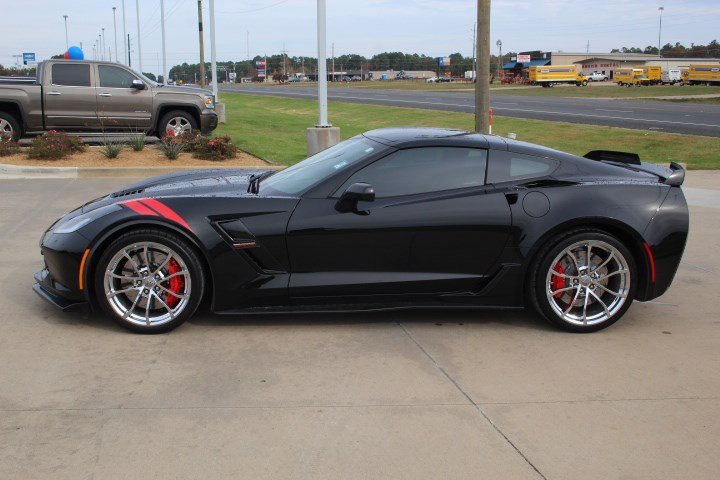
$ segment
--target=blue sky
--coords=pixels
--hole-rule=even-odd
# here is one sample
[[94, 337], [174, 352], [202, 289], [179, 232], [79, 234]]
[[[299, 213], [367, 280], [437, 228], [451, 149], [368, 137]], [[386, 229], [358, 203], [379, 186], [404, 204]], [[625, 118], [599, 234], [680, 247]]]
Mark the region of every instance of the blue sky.
[[[656, 45], [658, 36], [658, 6], [664, 6], [662, 42], [706, 43], [720, 35], [720, 0], [601, 0], [496, 0], [492, 2], [491, 44], [502, 38], [504, 51], [541, 50], [585, 51], [588, 40], [591, 52], [602, 52], [618, 47]], [[355, 52], [368, 56], [383, 51], [405, 51], [441, 56], [457, 51], [470, 56], [472, 49], [472, 30], [475, 19], [475, 0], [328, 0], [328, 55], [334, 41], [336, 54]], [[0, 64], [13, 65], [13, 54], [34, 50], [40, 59], [65, 50], [63, 15], [67, 13], [70, 45], [82, 42], [87, 56], [91, 55], [93, 41], [105, 26], [106, 45], [114, 51], [112, 6], [117, 6], [118, 38], [122, 31], [121, 0], [0, 0], [3, 43], [0, 47]], [[218, 59], [246, 59], [248, 49], [248, 31], [250, 55], [278, 52], [285, 48], [289, 55], [316, 56], [316, 0], [216, 0]], [[184, 61], [197, 62], [198, 50], [196, 0], [165, 0], [168, 67]], [[160, 49], [159, 0], [140, 0], [143, 70], [157, 72]], [[125, 0], [127, 30], [134, 44], [133, 63], [137, 65], [135, 0]], [[210, 0], [204, 0], [206, 34], [209, 26], [207, 11]], [[209, 60], [209, 43], [206, 39], [206, 56]], [[119, 49], [122, 56], [122, 43], [119, 37]]]

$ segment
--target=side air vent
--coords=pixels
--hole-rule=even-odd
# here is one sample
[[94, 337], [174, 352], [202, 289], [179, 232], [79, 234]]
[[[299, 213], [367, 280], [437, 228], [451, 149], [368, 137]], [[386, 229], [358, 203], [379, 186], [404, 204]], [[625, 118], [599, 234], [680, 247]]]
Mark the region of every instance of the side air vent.
[[584, 157], [592, 160], [603, 161], [610, 161], [638, 165], [642, 164], [638, 154], [625, 152], [601, 150], [594, 150], [596, 151], [591, 151], [584, 155]]
[[144, 187], [139, 189], [132, 189], [120, 191], [115, 193], [111, 194], [111, 198], [116, 198], [124, 196], [132, 195], [141, 193], [144, 191]]

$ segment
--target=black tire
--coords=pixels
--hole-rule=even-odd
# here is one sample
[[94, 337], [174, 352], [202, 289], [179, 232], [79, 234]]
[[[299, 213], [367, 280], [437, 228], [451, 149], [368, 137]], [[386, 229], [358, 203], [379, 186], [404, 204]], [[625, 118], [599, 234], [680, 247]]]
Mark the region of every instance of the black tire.
[[[132, 231], [122, 235], [111, 243], [102, 253], [96, 265], [94, 273], [94, 288], [95, 298], [104, 313], [120, 325], [135, 332], [148, 334], [161, 333], [169, 331], [179, 326], [192, 316], [200, 304], [204, 295], [205, 283], [203, 264], [197, 253], [187, 242], [176, 235], [160, 230], [150, 228]], [[151, 325], [139, 324], [131, 319], [127, 319], [117, 312], [106, 295], [106, 281], [105, 274], [111, 267], [110, 263], [116, 255], [124, 249], [134, 244], [150, 242], [170, 249], [173, 253], [173, 259], [176, 254], [187, 269], [189, 276], [189, 292], [181, 310], [174, 317], [170, 315], [171, 319], [162, 323]], [[157, 307], [158, 314], [163, 312], [158, 300], [154, 302]], [[143, 260], [139, 255], [137, 260]], [[167, 294], [163, 300], [168, 300]]]
[[[556, 236], [547, 241], [536, 255], [529, 271], [527, 295], [528, 304], [533, 306], [535, 310], [549, 322], [555, 326], [567, 331], [579, 333], [585, 333], [594, 332], [608, 327], [620, 319], [631, 305], [635, 295], [637, 280], [637, 270], [634, 258], [629, 250], [623, 243], [613, 236], [601, 231], [592, 229], [576, 229]], [[612, 311], [612, 315], [608, 315], [609, 311], [604, 309], [604, 315], [600, 313], [600, 304], [594, 300], [592, 294], [587, 296], [595, 304], [596, 314], [608, 317], [607, 319], [598, 319], [597, 323], [582, 324], [565, 319], [561, 312], [556, 311], [551, 303], [552, 286], [548, 285], [551, 270], [556, 271], [553, 263], [567, 248], [582, 242], [600, 242], [595, 244], [597, 249], [601, 249], [601, 245], [608, 245], [615, 249], [615, 253], [622, 256], [629, 272], [629, 278], [624, 287], [627, 296]], [[588, 287], [600, 293], [600, 297], [604, 298], [609, 294], [594, 287]], [[580, 298], [577, 296], [563, 305], [568, 307]], [[608, 282], [607, 286], [613, 288]], [[620, 276], [614, 275], [615, 279]], [[574, 288], [583, 289], [579, 286]]]
[[162, 138], [167, 134], [168, 126], [174, 119], [184, 119], [189, 126], [189, 130], [197, 130], [198, 126], [197, 122], [193, 116], [189, 113], [185, 111], [179, 110], [174, 110], [166, 113], [161, 119], [158, 125], [158, 137]]
[[4, 128], [0, 131], [0, 135], [4, 132], [10, 133], [13, 141], [17, 141], [20, 137], [21, 133], [21, 127], [19, 122], [14, 116], [9, 113], [4, 111], [0, 111], [0, 124], [3, 124], [4, 127], [7, 126], [12, 130], [9, 132]]

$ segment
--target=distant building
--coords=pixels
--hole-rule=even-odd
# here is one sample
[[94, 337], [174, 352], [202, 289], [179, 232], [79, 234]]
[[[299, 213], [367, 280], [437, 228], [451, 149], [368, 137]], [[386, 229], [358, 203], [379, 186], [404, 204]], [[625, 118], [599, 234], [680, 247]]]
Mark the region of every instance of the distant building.
[[[373, 71], [369, 72], [371, 76], [369, 78], [376, 80], [394, 80], [397, 75], [402, 71], [400, 70], [388, 70], [384, 71]], [[414, 79], [424, 79], [436, 77], [438, 73], [431, 71], [419, 71], [403, 70], [405, 75]]]
[[558, 65], [569, 65], [576, 64], [584, 75], [597, 72], [607, 75], [612, 80], [616, 68], [639, 68], [645, 66], [661, 66], [665, 69], [688, 67], [690, 63], [701, 64], [720, 64], [720, 59], [696, 58], [665, 58], [655, 54], [621, 53], [561, 52], [528, 51], [530, 52], [521, 52], [502, 67], [504, 71], [522, 75], [523, 71], [531, 66]]

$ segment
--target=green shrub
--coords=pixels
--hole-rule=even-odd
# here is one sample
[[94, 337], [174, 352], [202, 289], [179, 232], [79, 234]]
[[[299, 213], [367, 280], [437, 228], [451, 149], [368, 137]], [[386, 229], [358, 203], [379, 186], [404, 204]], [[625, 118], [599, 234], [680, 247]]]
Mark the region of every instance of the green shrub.
[[103, 143], [100, 150], [103, 155], [107, 158], [112, 159], [117, 158], [121, 152], [124, 146], [123, 142], [119, 142], [112, 140], [106, 139]]
[[11, 155], [18, 152], [18, 144], [13, 140], [11, 134], [2, 132], [4, 133], [0, 133], [0, 157]]
[[186, 150], [186, 146], [181, 137], [172, 135], [167, 135], [159, 142], [159, 148], [161, 151], [168, 159], [173, 160], [177, 159], [182, 152]]
[[201, 141], [204, 137], [201, 135], [199, 130], [194, 130], [190, 131], [186, 131], [176, 137], [180, 141], [185, 145], [185, 150], [189, 152], [194, 152]]
[[216, 161], [220, 161], [234, 157], [239, 149], [231, 141], [230, 137], [226, 136], [210, 138], [198, 136], [193, 151], [193, 156], [200, 159]]
[[142, 151], [145, 146], [145, 134], [133, 134], [130, 138], [128, 143], [132, 150], [138, 152]]
[[47, 159], [60, 159], [72, 154], [85, 151], [86, 148], [79, 137], [69, 136], [68, 133], [51, 130], [35, 138], [30, 147], [28, 153], [28, 158]]

